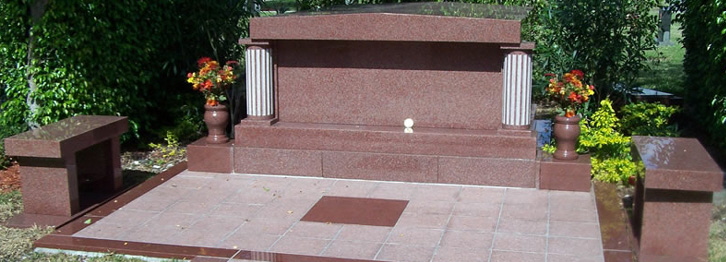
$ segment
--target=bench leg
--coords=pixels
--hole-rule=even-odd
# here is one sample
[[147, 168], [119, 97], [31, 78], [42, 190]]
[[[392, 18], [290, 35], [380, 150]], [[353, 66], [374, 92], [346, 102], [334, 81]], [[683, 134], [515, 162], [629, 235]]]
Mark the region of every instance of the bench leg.
[[37, 214], [61, 216], [70, 216], [80, 211], [79, 201], [78, 186], [76, 175], [75, 157], [69, 157], [65, 159], [27, 158], [23, 158], [19, 159], [21, 164], [21, 180], [23, 192], [22, 196], [24, 205], [24, 212], [30, 214]]

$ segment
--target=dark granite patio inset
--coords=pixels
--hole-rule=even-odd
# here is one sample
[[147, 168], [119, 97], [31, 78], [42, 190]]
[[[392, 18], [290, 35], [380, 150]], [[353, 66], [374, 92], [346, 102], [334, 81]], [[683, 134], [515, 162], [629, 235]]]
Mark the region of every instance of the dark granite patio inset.
[[375, 226], [386, 226], [391, 227], [395, 225], [406, 207], [409, 201], [403, 200], [361, 198], [330, 196], [323, 196], [300, 221], [331, 223], [352, 224]]

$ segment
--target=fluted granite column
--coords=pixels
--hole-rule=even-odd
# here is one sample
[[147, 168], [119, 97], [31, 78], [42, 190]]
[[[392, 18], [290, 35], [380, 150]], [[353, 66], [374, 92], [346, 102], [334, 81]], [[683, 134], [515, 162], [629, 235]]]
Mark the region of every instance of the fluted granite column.
[[530, 53], [524, 51], [519, 50], [509, 52], [505, 58], [503, 70], [503, 93], [502, 116], [503, 129], [529, 129], [531, 122], [531, 115], [532, 73], [532, 57]]
[[274, 117], [273, 84], [273, 64], [270, 46], [266, 44], [259, 44], [255, 43], [247, 45], [246, 54], [246, 86], [247, 112], [248, 118], [261, 120], [266, 119], [270, 119]]

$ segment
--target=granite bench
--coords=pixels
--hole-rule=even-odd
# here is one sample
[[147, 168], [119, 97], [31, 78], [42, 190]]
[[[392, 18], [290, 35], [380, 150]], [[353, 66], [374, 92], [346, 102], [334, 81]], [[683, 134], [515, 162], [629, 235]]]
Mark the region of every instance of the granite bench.
[[723, 190], [723, 172], [697, 140], [692, 138], [648, 137], [633, 136], [633, 159], [641, 159], [645, 167], [645, 176], [637, 180], [633, 222], [633, 231], [639, 243], [639, 261], [645, 262], [654, 261], [708, 261], [708, 240], [713, 197], [713, 193]]
[[58, 225], [83, 209], [98, 201], [99, 195], [110, 195], [122, 188], [119, 136], [128, 130], [128, 119], [124, 117], [79, 115], [10, 137], [5, 139], [6, 155], [14, 157], [20, 165], [20, 170], [24, 213], [10, 219], [7, 224], [12, 226], [51, 225]]

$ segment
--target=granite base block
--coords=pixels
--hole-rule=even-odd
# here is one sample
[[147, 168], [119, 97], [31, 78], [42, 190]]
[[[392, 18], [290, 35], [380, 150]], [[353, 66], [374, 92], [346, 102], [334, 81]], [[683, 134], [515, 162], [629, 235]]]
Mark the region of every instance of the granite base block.
[[238, 173], [307, 176], [334, 178], [431, 183], [443, 183], [521, 187], [536, 188], [536, 160], [489, 158], [475, 158], [445, 157], [422, 155], [372, 153], [364, 152], [354, 152], [303, 150], [235, 147], [235, 165], [234, 172]]
[[552, 190], [575, 191], [587, 192], [591, 190], [591, 170], [590, 155], [581, 155], [577, 160], [567, 161], [558, 160], [551, 157], [544, 157], [540, 159], [540, 170], [539, 174], [540, 178], [540, 183], [539, 188]]
[[497, 186], [518, 187], [532, 188], [536, 187], [536, 161], [532, 160], [493, 158], [477, 158], [455, 157], [439, 157], [439, 172], [438, 183], [464, 184]]
[[[80, 210], [80, 205], [78, 189], [78, 182], [74, 174], [70, 174], [65, 167], [43, 167], [27, 165], [20, 168], [23, 191], [22, 195], [24, 206], [24, 213], [57, 216], [71, 216]], [[36, 162], [34, 161], [29, 161], [28, 158], [23, 158], [21, 163]], [[75, 167], [68, 167], [73, 169]]]
[[191, 171], [221, 173], [229, 173], [233, 172], [233, 159], [234, 157], [233, 142], [229, 142], [222, 144], [211, 144], [206, 142], [206, 138], [202, 138], [187, 146], [187, 153], [188, 169]]
[[308, 150], [273, 149], [267, 148], [257, 148], [235, 147], [234, 168], [234, 172], [238, 173], [257, 174], [287, 175], [323, 177], [322, 154], [320, 151]]
[[497, 130], [475, 130], [415, 127], [413, 133], [405, 133], [403, 127], [383, 126], [361, 126], [330, 124], [323, 124], [278, 122], [270, 126], [261, 126], [248, 124], [244, 119], [241, 124], [235, 126], [236, 146], [246, 148], [260, 148], [329, 151], [358, 152], [417, 155], [474, 157], [487, 158], [522, 159], [536, 159], [536, 139], [533, 132], [501, 132]]
[[323, 176], [331, 178], [343, 178], [388, 181], [417, 182], [428, 182], [433, 183], [437, 182], [438, 170], [438, 164], [437, 157], [432, 156], [410, 155], [384, 154], [349, 152], [323, 152]]
[[645, 189], [642, 219], [639, 223], [641, 227], [639, 231], [640, 249], [640, 261], [646, 262], [653, 261], [703, 261], [707, 257], [709, 228], [712, 208], [712, 192], [694, 191], [681, 191], [650, 189]]

